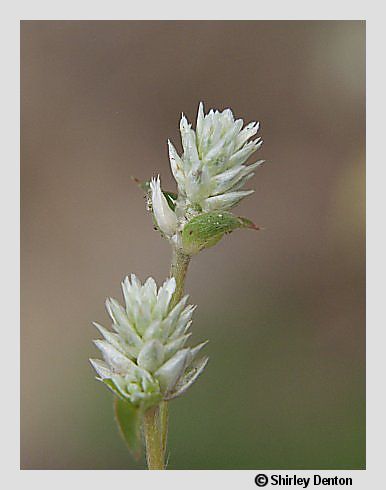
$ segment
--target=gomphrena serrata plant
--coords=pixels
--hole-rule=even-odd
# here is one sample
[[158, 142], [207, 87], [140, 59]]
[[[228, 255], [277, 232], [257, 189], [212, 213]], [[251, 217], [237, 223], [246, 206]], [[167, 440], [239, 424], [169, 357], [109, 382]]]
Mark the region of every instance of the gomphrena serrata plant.
[[196, 381], [206, 366], [208, 358], [201, 353], [206, 341], [191, 347], [189, 341], [194, 306], [188, 304], [188, 296], [184, 294], [184, 283], [191, 257], [206, 248], [212, 247], [226, 234], [238, 228], [258, 229], [252, 221], [237, 216], [230, 211], [242, 200], [255, 191], [244, 189], [244, 185], [254, 174], [254, 170], [262, 164], [263, 159], [249, 165], [245, 162], [262, 146], [261, 138], [252, 139], [258, 131], [260, 123], [252, 122], [245, 126], [242, 119], [235, 119], [230, 108], [221, 112], [212, 110], [206, 115], [200, 102], [195, 131], [182, 114], [180, 128], [183, 151], [180, 156], [172, 143], [168, 141], [170, 166], [177, 185], [177, 193], [162, 191], [159, 175], [140, 185], [146, 190], [148, 207], [156, 227], [172, 247], [172, 260], [170, 276], [159, 289], [151, 276], [143, 283], [133, 274], [122, 281], [124, 305], [112, 298], [107, 299], [106, 308], [111, 320], [111, 330], [94, 323], [104, 339], [94, 341], [102, 354], [103, 360], [91, 359], [99, 380], [108, 386], [115, 395], [115, 412], [118, 424], [131, 451], [138, 455], [141, 450], [141, 427], [145, 437], [147, 461], [149, 469], [165, 469], [169, 400], [181, 395]]

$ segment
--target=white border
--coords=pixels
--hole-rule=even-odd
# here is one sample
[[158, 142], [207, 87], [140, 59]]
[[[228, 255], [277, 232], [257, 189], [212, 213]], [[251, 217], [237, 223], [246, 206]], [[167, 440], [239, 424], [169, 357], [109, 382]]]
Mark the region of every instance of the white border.
[[333, 19], [355, 20], [364, 19], [371, 9], [371, 0], [365, 3], [357, 0], [326, 0], [322, 2], [273, 0], [269, 2], [256, 2], [241, 0], [237, 2], [225, 2], [221, 0], [198, 0], [187, 2], [165, 0], [161, 2], [154, 0], [149, 0], [145, 2], [135, 2], [128, 0], [111, 0], [107, 2], [100, 0], [69, 0], [65, 2], [53, 2], [48, 0], [22, 1], [14, 1], [12, 6], [8, 5], [7, 12], [12, 19], [49, 19], [64, 20], [71, 19], [86, 20], [147, 19], [151, 20], [184, 19], [200, 20], [211, 19], [228, 19], [235, 20], [248, 19], [273, 20], [320, 19], [324, 20]]

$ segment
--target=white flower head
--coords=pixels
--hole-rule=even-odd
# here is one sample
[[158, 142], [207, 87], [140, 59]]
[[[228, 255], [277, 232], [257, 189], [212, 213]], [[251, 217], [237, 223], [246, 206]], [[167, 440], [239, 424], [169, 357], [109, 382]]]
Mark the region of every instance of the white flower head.
[[157, 292], [156, 282], [151, 277], [142, 285], [135, 275], [131, 275], [131, 281], [127, 276], [122, 284], [125, 306], [123, 308], [116, 300], [109, 298], [106, 302], [106, 308], [112, 320], [112, 331], [106, 329], [98, 324], [94, 324], [105, 339], [94, 341], [102, 353], [104, 361], [94, 359], [90, 360], [100, 379], [119, 396], [144, 409], [156, 404], [163, 399], [167, 400], [180, 395], [196, 380], [203, 370], [208, 360], [207, 358], [197, 359], [197, 355], [206, 342], [200, 344], [192, 348], [185, 345], [190, 335], [189, 330], [194, 307], [190, 305], [186, 306], [188, 296], [184, 297], [177, 305], [170, 309], [170, 303], [176, 288], [175, 278], [167, 279]]
[[160, 230], [168, 237], [173, 236], [176, 230], [177, 226], [177, 220], [176, 216], [174, 212], [170, 207], [161, 189], [160, 180], [158, 175], [156, 179], [152, 178], [150, 184], [151, 194], [152, 208], [154, 217], [157, 225]]
[[233, 207], [244, 197], [251, 194], [254, 190], [241, 190], [245, 183], [254, 175], [253, 171], [264, 162], [260, 160], [250, 165], [244, 164], [247, 160], [262, 144], [261, 138], [250, 140], [257, 133], [260, 123], [252, 122], [243, 128], [243, 119], [235, 120], [231, 109], [226, 109], [222, 112], [210, 110], [205, 116], [203, 104], [199, 103], [196, 130], [192, 129], [185, 116], [181, 116], [180, 129], [183, 149], [183, 153], [180, 157], [172, 144], [168, 141], [171, 170], [177, 182], [179, 193], [185, 201], [183, 206], [203, 212], [228, 210]]

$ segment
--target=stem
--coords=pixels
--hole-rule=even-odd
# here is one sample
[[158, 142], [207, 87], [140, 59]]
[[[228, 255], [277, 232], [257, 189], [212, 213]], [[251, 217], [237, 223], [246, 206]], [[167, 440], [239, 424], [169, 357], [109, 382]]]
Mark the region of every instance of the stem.
[[164, 470], [164, 454], [162, 440], [160, 418], [160, 410], [159, 406], [151, 408], [145, 412], [144, 419], [144, 428], [146, 447], [146, 453], [148, 468], [150, 470]]
[[170, 308], [171, 309], [180, 301], [183, 295], [184, 291], [185, 280], [187, 272], [188, 267], [190, 262], [191, 256], [185, 254], [181, 251], [175, 248], [173, 248], [172, 264], [171, 265], [170, 276], [175, 278], [176, 282], [176, 289], [173, 296], [171, 301]]
[[167, 444], [168, 422], [168, 402], [166, 401], [162, 401], [159, 406], [160, 412], [160, 418], [161, 438], [161, 442], [163, 451], [164, 459], [165, 457]]
[[[168, 402], [162, 401], [158, 406], [150, 409], [145, 413], [144, 421], [147, 461], [148, 467], [151, 471], [156, 469], [161, 470], [165, 469], [165, 458], [167, 442], [168, 424]], [[184, 287], [187, 271], [191, 257], [182, 252], [174, 247], [170, 272], [170, 276], [175, 278], [176, 282], [176, 289], [170, 303], [170, 311], [181, 299], [184, 292]]]

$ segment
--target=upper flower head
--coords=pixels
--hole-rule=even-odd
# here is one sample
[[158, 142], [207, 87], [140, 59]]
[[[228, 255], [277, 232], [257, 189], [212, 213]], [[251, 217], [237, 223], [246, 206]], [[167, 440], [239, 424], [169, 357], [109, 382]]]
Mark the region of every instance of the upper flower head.
[[147, 408], [163, 399], [171, 399], [183, 393], [197, 378], [204, 368], [208, 359], [204, 358], [197, 360], [196, 356], [205, 343], [200, 344], [194, 348], [184, 347], [190, 335], [188, 332], [194, 307], [185, 305], [189, 296], [184, 297], [174, 308], [170, 309], [170, 303], [176, 287], [175, 278], [167, 279], [158, 291], [154, 279], [150, 278], [142, 285], [135, 275], [131, 275], [131, 282], [127, 276], [122, 284], [123, 293], [125, 301], [125, 308], [110, 297], [106, 302], [106, 308], [112, 320], [113, 333], [98, 324], [94, 324], [103, 336], [105, 340], [96, 340], [95, 343], [102, 353], [104, 361], [92, 359], [91, 362], [101, 379], [119, 396], [142, 408]]
[[262, 144], [261, 138], [249, 141], [257, 132], [260, 124], [253, 121], [243, 128], [243, 119], [235, 120], [231, 110], [227, 109], [222, 112], [210, 110], [205, 116], [203, 106], [200, 102], [197, 119], [196, 130], [192, 129], [185, 116], [181, 116], [180, 128], [183, 150], [181, 158], [170, 141], [168, 143], [171, 168], [178, 185], [179, 193], [185, 200], [185, 207], [190, 207], [200, 212], [217, 211], [230, 209], [244, 197], [251, 194], [254, 190], [244, 191], [240, 190], [248, 179], [254, 175], [253, 170], [264, 162], [261, 160], [248, 166], [244, 163]]

